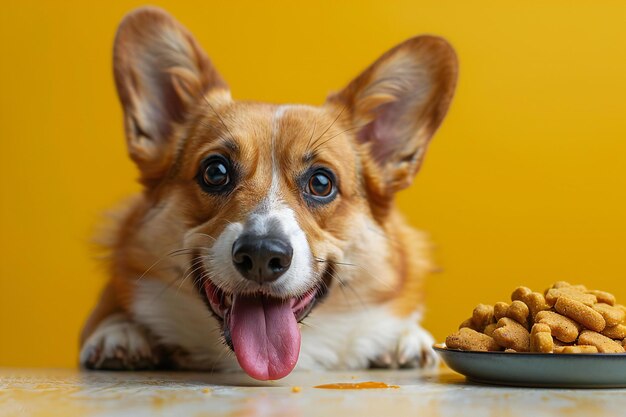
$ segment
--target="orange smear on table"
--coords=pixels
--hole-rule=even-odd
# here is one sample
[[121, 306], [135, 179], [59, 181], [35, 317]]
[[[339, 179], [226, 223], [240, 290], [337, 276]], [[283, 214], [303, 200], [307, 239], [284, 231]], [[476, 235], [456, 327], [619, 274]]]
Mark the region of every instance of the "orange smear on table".
[[328, 389], [385, 389], [392, 388], [396, 389], [400, 387], [397, 385], [389, 385], [383, 382], [367, 381], [368, 382], [348, 383], [337, 383], [318, 385], [313, 388]]

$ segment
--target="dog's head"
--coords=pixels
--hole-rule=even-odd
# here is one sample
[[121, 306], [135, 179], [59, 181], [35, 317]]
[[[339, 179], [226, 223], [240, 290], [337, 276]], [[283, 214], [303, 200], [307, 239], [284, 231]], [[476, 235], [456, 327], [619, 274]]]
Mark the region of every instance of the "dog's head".
[[[310, 312], [338, 278], [336, 267], [359, 257], [384, 265], [385, 249], [369, 241], [362, 228], [372, 224], [382, 232], [396, 191], [409, 185], [422, 162], [428, 143], [447, 112], [456, 82], [457, 64], [453, 49], [441, 38], [427, 36], [415, 37], [390, 50], [340, 92], [330, 96], [323, 106], [279, 105], [232, 101], [227, 85], [189, 32], [164, 11], [145, 7], [128, 15], [119, 26], [114, 49], [115, 79], [124, 112], [127, 143], [130, 155], [139, 167], [146, 195], [160, 217], [146, 244], [154, 248], [165, 248], [165, 241], [177, 240], [192, 253], [190, 262], [198, 289], [216, 318], [222, 323], [225, 337], [245, 372], [258, 379], [278, 379], [291, 372], [297, 360], [300, 346], [299, 322]], [[364, 277], [361, 285], [374, 287], [380, 284]]]

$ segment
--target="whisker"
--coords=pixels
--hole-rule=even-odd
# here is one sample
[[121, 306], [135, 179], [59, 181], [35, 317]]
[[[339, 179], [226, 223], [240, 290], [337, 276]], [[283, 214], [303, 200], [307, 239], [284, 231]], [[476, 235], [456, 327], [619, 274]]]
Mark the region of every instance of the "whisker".
[[[192, 262], [191, 266], [186, 270], [190, 272], [186, 273], [180, 282], [178, 286], [177, 292], [178, 292], [186, 280], [195, 273], [203, 268], [202, 261], [200, 258], [197, 262]], [[193, 270], [189, 271], [190, 268], [194, 267]]]
[[[348, 308], [350, 309], [352, 308], [352, 304], [346, 292], [345, 288], [350, 289], [361, 303], [363, 306], [367, 307], [363, 301], [360, 296], [352, 286], [348, 283], [341, 279], [335, 270], [332, 269], [329, 271], [331, 278], [337, 280], [340, 289], [344, 298], [348, 304]], [[323, 280], [319, 280], [319, 284], [328, 292], [329, 287]], [[334, 262], [322, 260], [332, 265], [336, 263]], [[319, 262], [321, 258], [313, 256]]]
[[222, 118], [208, 99], [205, 95], [203, 95], [203, 99], [204, 99], [206, 103], [214, 113], [220, 122], [224, 127], [232, 138], [234, 139], [235, 137], [230, 130]]
[[[331, 277], [337, 280], [339, 284], [339, 287], [341, 291], [344, 298], [348, 304], [348, 307], [351, 308], [352, 306], [351, 302], [346, 292], [345, 288], [347, 284], [337, 276], [331, 273]], [[327, 287], [328, 287], [325, 283], [323, 284]]]
[[208, 234], [201, 232], [194, 232], [191, 234], [196, 234], [207, 237], [211, 239], [213, 240], [211, 241], [215, 241], [218, 240], [214, 237]]
[[205, 282], [208, 278], [207, 277], [208, 274], [203, 269], [199, 275], [198, 277], [194, 278], [192, 284], [194, 287], [197, 286], [203, 287]]
[[[350, 290], [354, 295], [362, 306], [366, 309], [368, 309], [367, 305], [363, 300], [354, 287], [343, 280], [333, 271], [331, 271], [331, 277], [337, 280], [340, 284], [340, 288], [344, 288], [344, 287]], [[350, 302], [348, 298], [346, 294], [345, 296], [345, 297], [349, 304]], [[353, 306], [349, 305], [349, 309]]]
[[324, 263], [330, 263], [332, 264], [350, 266], [359, 267], [358, 265], [350, 263], [344, 262], [333, 261], [329, 261], [329, 260], [317, 257], [314, 257], [314, 258], [317, 262]]
[[226, 356], [227, 356], [231, 349], [227, 346], [223, 336], [221, 337], [222, 347], [223, 347], [217, 358], [213, 361], [209, 373], [212, 374], [216, 371], [216, 367], [221, 360]]
[[184, 247], [186, 248], [181, 248], [170, 252], [170, 254], [174, 254], [185, 251], [191, 252], [200, 250], [201, 251], [203, 250], [208, 252], [209, 250], [210, 252], [210, 248], [204, 247]]
[[140, 281], [158, 264], [166, 259], [170, 257], [186, 255], [193, 253], [193, 251], [199, 251], [204, 250], [209, 251], [209, 248], [201, 247], [191, 247], [187, 248], [182, 248], [171, 251], [164, 255], [159, 258], [136, 279], [136, 283]]
[[344, 130], [334, 135], [317, 145], [311, 152], [315, 152], [322, 148], [322, 147], [333, 139], [343, 134], [353, 130], [360, 128], [364, 126], [354, 126], [352, 127]]
[[173, 256], [173, 254], [169, 253], [165, 255], [164, 255], [156, 260], [153, 264], [144, 271], [136, 280], [136, 283], [140, 281], [158, 264], [169, 257]]
[[305, 148], [306, 149], [308, 150], [311, 144], [311, 142], [312, 140], [317, 127], [317, 123], [316, 122], [313, 126], [313, 127], [310, 138], [309, 139]]
[[366, 268], [360, 265], [343, 262], [338, 262], [326, 260], [321, 258], [315, 257], [315, 261], [322, 263], [328, 263], [340, 265], [345, 266], [349, 266], [358, 268], [363, 271], [369, 276], [373, 279], [382, 284], [388, 289], [393, 289], [393, 287], [373, 274]]
[[322, 138], [332, 127], [341, 116], [345, 110], [347, 106], [348, 105], [344, 104], [341, 110], [330, 125], [321, 133], [321, 135], [317, 137], [317, 138], [313, 143], [314, 146], [320, 138]]
[[300, 320], [300, 324], [304, 327], [310, 328], [313, 329], [318, 329], [321, 327], [312, 324], [308, 322], [305, 322], [306, 318], [301, 321]]
[[[179, 277], [172, 280], [154, 297], [153, 301], [155, 301], [160, 297], [167, 291], [171, 289], [180, 279], [180, 277]], [[185, 275], [191, 268], [192, 268], [196, 265], [198, 260], [201, 261], [201, 259], [197, 257], [197, 260], [190, 265], [184, 272]], [[178, 288], [177, 293], [179, 292], [178, 291], [182, 285], [182, 283], [180, 284]], [[184, 281], [185, 277], [184, 279], [183, 277], [183, 283]]]

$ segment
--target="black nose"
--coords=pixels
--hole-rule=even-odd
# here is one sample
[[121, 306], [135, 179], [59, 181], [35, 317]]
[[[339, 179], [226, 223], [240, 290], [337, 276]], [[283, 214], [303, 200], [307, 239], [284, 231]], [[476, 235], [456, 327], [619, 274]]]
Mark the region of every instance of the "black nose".
[[263, 236], [243, 235], [234, 242], [232, 250], [232, 257], [234, 265], [244, 278], [261, 283], [273, 281], [277, 279], [289, 269], [293, 254], [293, 249], [284, 239], [271, 236]]

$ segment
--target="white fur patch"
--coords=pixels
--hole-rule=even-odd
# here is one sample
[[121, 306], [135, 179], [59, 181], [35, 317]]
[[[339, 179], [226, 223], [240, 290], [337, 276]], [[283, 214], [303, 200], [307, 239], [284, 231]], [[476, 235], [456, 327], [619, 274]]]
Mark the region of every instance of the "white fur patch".
[[211, 314], [198, 294], [181, 290], [174, 286], [168, 287], [163, 283], [145, 278], [137, 283], [133, 306], [133, 315], [136, 321], [149, 328], [159, 343], [170, 346], [181, 346], [189, 356], [178, 361], [178, 365], [183, 368], [218, 370], [227, 369], [237, 369], [238, 366], [229, 349], [221, 340], [222, 331], [219, 323]]
[[388, 367], [417, 366], [432, 366], [438, 363], [437, 357], [431, 347], [434, 342], [432, 336], [419, 325], [420, 317], [418, 313], [402, 318], [392, 314], [387, 306], [376, 306], [346, 314], [327, 313], [320, 311], [324, 308], [315, 309], [305, 321], [306, 325], [302, 329], [302, 346], [299, 360], [297, 365], [298, 369], [314, 370], [319, 369], [365, 369], [372, 363]]

